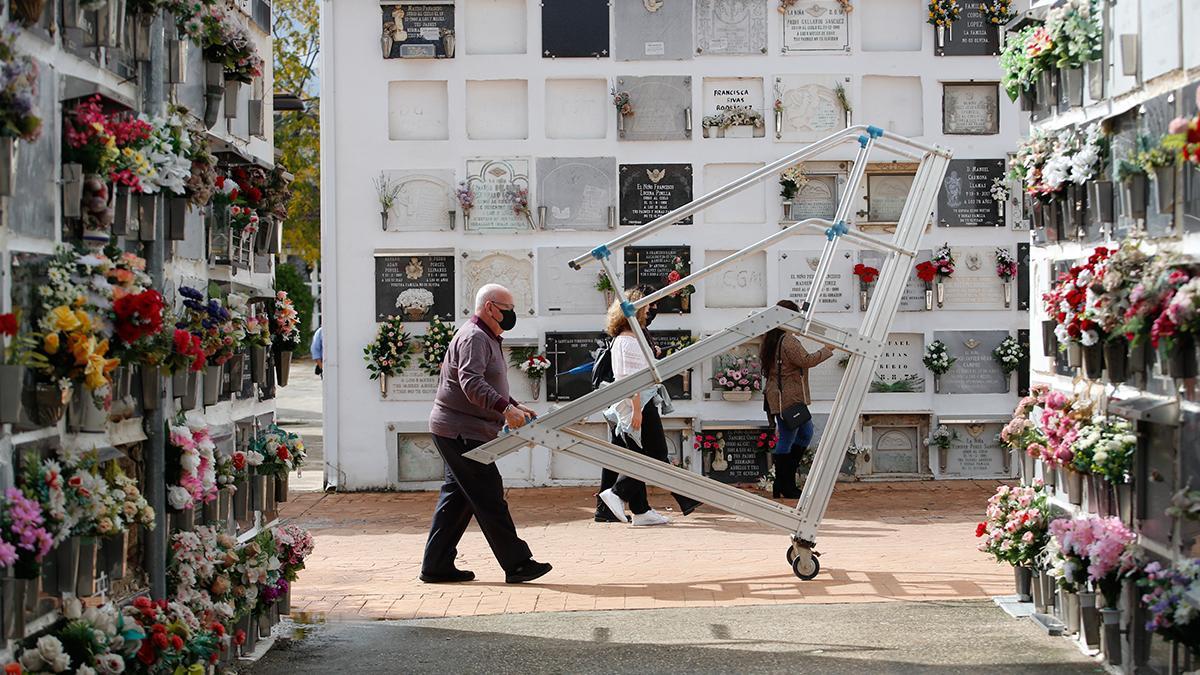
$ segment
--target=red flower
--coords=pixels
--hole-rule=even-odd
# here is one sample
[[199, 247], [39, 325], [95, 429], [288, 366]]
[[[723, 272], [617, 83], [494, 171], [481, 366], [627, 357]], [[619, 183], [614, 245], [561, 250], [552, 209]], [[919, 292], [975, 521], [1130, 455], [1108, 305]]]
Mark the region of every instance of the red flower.
[[679, 281], [682, 278], [679, 272], [675, 270], [673, 270], [668, 273], [666, 279], [669, 285]]
[[986, 532], [986, 524], [982, 522], [977, 525], [977, 527], [975, 532], [975, 536], [978, 537], [983, 536]]
[[10, 337], [15, 336], [18, 330], [18, 325], [16, 317], [14, 313], [7, 313], [5, 314], [0, 314], [0, 334]]
[[156, 652], [152, 644], [144, 641], [137, 654], [138, 659], [143, 663], [148, 666], [152, 665], [156, 662], [157, 658]]
[[855, 275], [859, 276], [863, 283], [869, 284], [875, 281], [879, 274], [879, 270], [875, 268], [860, 263], [855, 265], [853, 272]]
[[211, 626], [211, 630], [219, 637], [224, 636], [226, 633], [225, 627], [219, 622], [214, 622]]
[[277, 451], [277, 458], [283, 461], [287, 461], [290, 457], [290, 455], [286, 447], [280, 446]]
[[178, 651], [183, 649], [184, 644], [182, 639], [177, 635], [171, 635], [170, 641], [172, 648]]
[[157, 623], [152, 626], [152, 633], [166, 633], [166, 626], [160, 623]]
[[166, 634], [157, 632], [152, 634], [151, 638], [151, 642], [156, 649], [166, 649], [170, 644], [170, 640]]
[[246, 634], [244, 630], [239, 629], [236, 632], [233, 639], [233, 642], [236, 646], [240, 646], [244, 644], [246, 640]]
[[929, 260], [916, 265], [916, 273], [921, 280], [927, 283], [931, 283], [935, 278], [937, 271], [936, 267]]
[[162, 327], [162, 315], [165, 304], [160, 293], [152, 288], [137, 294], [123, 296], [114, 302], [113, 309], [116, 316], [115, 327], [119, 339], [126, 344], [132, 344], [145, 337], [158, 333]]

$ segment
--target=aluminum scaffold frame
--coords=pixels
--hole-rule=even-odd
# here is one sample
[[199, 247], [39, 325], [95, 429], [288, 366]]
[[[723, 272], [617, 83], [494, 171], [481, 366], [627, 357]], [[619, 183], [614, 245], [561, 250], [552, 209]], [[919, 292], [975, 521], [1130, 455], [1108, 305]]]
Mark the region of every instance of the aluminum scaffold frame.
[[[649, 367], [570, 402], [465, 454], [472, 459], [486, 464], [529, 445], [539, 445], [597, 464], [792, 534], [786, 557], [797, 577], [812, 580], [821, 570], [815, 546], [817, 531], [823, 518], [877, 364], [952, 153], [947, 149], [888, 134], [878, 127], [859, 125], [843, 130], [750, 173], [632, 231], [622, 235], [568, 263], [575, 270], [597, 261], [612, 280], [618, 278], [610, 259], [613, 252], [649, 236], [795, 164], [810, 159], [846, 142], [860, 145], [833, 221], [812, 218], [792, 223], [785, 228], [634, 302], [618, 284], [615, 293], [626, 316], [634, 317], [639, 309], [668, 296], [736, 261], [800, 234], [824, 233], [827, 240], [799, 312], [774, 305], [657, 362], [645, 332], [636, 320], [630, 322]], [[593, 413], [778, 327], [849, 353], [849, 361], [797, 507], [792, 508], [664, 462], [660, 462], [568, 427]], [[857, 332], [823, 322], [813, 317], [820, 291], [842, 238], [885, 254], [875, 291]], [[847, 220], [873, 148], [920, 161], [891, 242], [849, 228]]]

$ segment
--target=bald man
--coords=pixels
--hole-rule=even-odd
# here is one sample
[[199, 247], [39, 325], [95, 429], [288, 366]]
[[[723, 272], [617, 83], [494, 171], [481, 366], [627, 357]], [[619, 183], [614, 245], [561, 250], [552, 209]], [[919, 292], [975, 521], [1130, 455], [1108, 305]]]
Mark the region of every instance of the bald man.
[[518, 429], [534, 416], [533, 411], [510, 398], [506, 362], [501, 346], [501, 335], [515, 326], [516, 316], [512, 294], [503, 286], [492, 284], [478, 290], [473, 317], [458, 330], [449, 345], [441, 367], [439, 382], [429, 423], [433, 439], [445, 463], [445, 477], [427, 541], [420, 578], [426, 583], [447, 583], [473, 581], [475, 573], [455, 568], [456, 548], [473, 516], [476, 520], [494, 554], [506, 574], [506, 583], [520, 583], [537, 579], [551, 570], [551, 565], [533, 560], [528, 545], [518, 536], [504, 496], [503, 481], [494, 463], [482, 464], [463, 457], [465, 453], [497, 437], [503, 425]]

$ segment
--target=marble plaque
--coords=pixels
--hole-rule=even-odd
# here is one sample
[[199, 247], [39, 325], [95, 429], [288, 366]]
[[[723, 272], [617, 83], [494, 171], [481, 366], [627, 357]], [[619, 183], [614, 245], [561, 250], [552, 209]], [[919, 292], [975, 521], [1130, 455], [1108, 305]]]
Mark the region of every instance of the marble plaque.
[[461, 295], [462, 316], [469, 316], [473, 311], [476, 292], [483, 286], [490, 283], [499, 283], [511, 291], [518, 317], [535, 315], [535, 298], [533, 252], [529, 249], [511, 250], [462, 251], [460, 255], [462, 268]]
[[574, 57], [607, 57], [609, 53], [609, 0], [541, 0], [542, 18], [542, 57], [547, 58]]
[[[624, 284], [626, 289], [644, 285], [657, 290], [669, 284], [669, 276], [675, 271], [675, 261], [679, 260], [683, 269], [678, 272], [684, 277], [692, 271], [690, 246], [631, 246], [624, 249]], [[657, 303], [661, 314], [683, 314], [690, 313], [691, 297], [675, 296], [662, 299]]]
[[[899, 307], [899, 311], [927, 311], [925, 303], [927, 284], [917, 276], [914, 263], [906, 280]], [[881, 271], [884, 261], [883, 253], [869, 250], [864, 250], [859, 252], [859, 262]], [[914, 260], [919, 261], [930, 259], [932, 254], [931, 250], [919, 250]], [[878, 283], [873, 283], [867, 286], [868, 303], [873, 296]], [[856, 283], [862, 284], [855, 278]]]
[[[515, 214], [510, 196], [510, 189], [529, 189], [529, 160], [525, 158], [482, 158], [466, 160], [467, 183], [474, 193], [475, 203], [468, 215], [465, 230], [471, 232], [529, 231], [533, 229], [532, 214], [528, 217]], [[528, 201], [531, 209], [534, 203], [531, 195]]]
[[56, 206], [60, 201], [61, 191], [53, 178], [58, 174], [57, 165], [59, 161], [56, 145], [59, 138], [60, 116], [46, 112], [57, 110], [58, 71], [35, 59], [38, 70], [37, 96], [34, 102], [35, 111], [40, 111], [43, 127], [40, 137], [33, 143], [22, 141], [18, 144], [14, 183], [5, 220], [12, 232], [50, 240], [56, 239], [57, 220]]
[[472, 140], [525, 140], [529, 138], [528, 84], [526, 80], [470, 80], [466, 82], [466, 103], [465, 110], [467, 137]]
[[[705, 306], [711, 308], [761, 308], [766, 306], [767, 296], [766, 273], [766, 252], [762, 251], [737, 261], [726, 266], [704, 280], [705, 298]], [[705, 253], [705, 266], [713, 264], [736, 252], [732, 250], [710, 251]]]
[[466, 49], [469, 55], [526, 54], [527, 50], [527, 3], [523, 0], [465, 0], [464, 4]]
[[793, 200], [792, 215], [794, 220], [802, 220], [810, 218], [819, 218], [832, 221], [836, 215], [838, 204], [838, 189], [839, 177], [835, 175], [809, 175], [807, 183], [799, 190]]
[[711, 479], [730, 484], [755, 484], [769, 469], [767, 456], [771, 451], [757, 447], [761, 434], [770, 430], [765, 427], [751, 427], [739, 429], [701, 430], [702, 434], [715, 436], [719, 445], [716, 450], [702, 450], [704, 475]]
[[[857, 278], [852, 273], [854, 263], [853, 254], [849, 252], [839, 252], [833, 260], [817, 299], [816, 312], [850, 312], [857, 310]], [[782, 295], [802, 306], [814, 278], [821, 254], [820, 250], [790, 250], [779, 253], [779, 288]]]
[[390, 140], [415, 140], [424, 141], [449, 139], [447, 81], [393, 81], [388, 83], [388, 127]]
[[839, 84], [847, 91], [851, 83], [848, 75], [783, 75], [775, 77], [775, 97], [783, 108], [781, 126], [776, 139], [785, 142], [809, 142], [821, 139], [835, 132], [846, 128], [847, 116], [837, 94], [836, 88]]
[[1016, 303], [1018, 311], [1029, 311], [1031, 302], [1030, 266], [1031, 258], [1031, 245], [1027, 242], [1022, 242], [1017, 244], [1018, 273], [1016, 283]]
[[547, 359], [552, 363], [547, 375], [546, 401], [569, 401], [577, 399], [592, 391], [590, 373], [566, 374], [571, 370], [577, 367], [594, 361], [597, 355], [607, 342], [608, 338], [604, 333], [597, 331], [585, 332], [547, 332], [545, 336], [546, 352]]
[[[620, 224], [626, 226], [641, 226], [692, 201], [692, 164], [621, 164], [619, 168], [620, 182]], [[688, 216], [675, 224], [693, 224], [693, 217]]]
[[947, 428], [954, 432], [954, 437], [945, 455], [945, 463], [941, 465], [940, 476], [952, 478], [1004, 478], [1010, 475], [1009, 460], [1010, 450], [1001, 445], [998, 435], [1003, 426], [999, 423], [979, 423], [975, 424], [946, 424]]
[[1002, 226], [1004, 222], [1004, 205], [995, 201], [990, 194], [994, 180], [1005, 175], [1005, 159], [954, 159], [950, 162], [938, 196], [937, 212], [939, 225], [952, 227], [969, 226]]
[[911, 189], [914, 175], [868, 174], [867, 181], [868, 222], [875, 223], [894, 223], [898, 221], [902, 213], [904, 205]]
[[961, 135], [990, 135], [999, 133], [999, 90], [997, 84], [957, 84], [945, 83], [943, 95], [943, 133]]
[[401, 316], [411, 322], [428, 321], [434, 314], [447, 321], [454, 321], [455, 299], [455, 284], [454, 257], [450, 255], [432, 255], [415, 253], [375, 253], [375, 281], [376, 321], [381, 321], [390, 316]]
[[926, 393], [925, 381], [928, 373], [922, 362], [925, 346], [923, 333], [894, 333], [889, 335], [873, 376], [869, 391], [875, 393]]
[[547, 79], [545, 83], [545, 131], [547, 139], [605, 139], [610, 125], [609, 112], [611, 107], [608, 82], [604, 79]]
[[947, 345], [949, 355], [956, 360], [950, 371], [940, 377], [940, 394], [976, 394], [1005, 393], [1009, 391], [1009, 381], [992, 355], [993, 350], [1010, 334], [1006, 331], [936, 331], [933, 336]]
[[397, 472], [396, 481], [400, 483], [409, 482], [442, 481], [445, 475], [444, 463], [430, 435], [426, 433], [402, 433], [397, 435], [396, 447], [397, 455]]
[[[743, 224], [761, 224], [767, 221], [766, 206], [766, 189], [770, 184], [766, 181], [760, 181], [734, 194], [704, 210], [703, 215], [706, 223]], [[703, 184], [705, 191], [711, 191], [740, 179], [746, 175], [761, 168], [763, 164], [751, 163], [721, 163], [704, 165]]]
[[871, 426], [871, 468], [873, 474], [913, 474], [922, 471], [919, 464], [920, 450], [922, 441], [919, 437], [919, 429], [915, 426]]
[[[649, 331], [647, 336], [651, 344], [656, 350], [660, 359], [676, 351], [681, 340], [693, 337], [691, 331], [686, 330], [671, 330]], [[692, 400], [692, 368], [688, 370], [678, 375], [671, 377], [664, 381], [668, 394], [672, 400]]]
[[1018, 389], [1017, 394], [1022, 397], [1029, 395], [1031, 386], [1031, 371], [1030, 358], [1031, 350], [1030, 346], [1031, 338], [1030, 339], [1031, 331], [1028, 329], [1018, 329], [1017, 334], [1017, 338], [1024, 351], [1024, 357], [1020, 360], [1020, 364], [1016, 372]]
[[[832, 401], [836, 399], [836, 394], [846, 370], [842, 360], [847, 357], [845, 353], [838, 352], [815, 367], [807, 369], [810, 393], [813, 401]], [[815, 352], [821, 348], [822, 344], [803, 338], [799, 338], [808, 352]], [[816, 439], [809, 446], [815, 446]]]
[[583, 247], [543, 247], [537, 249], [536, 263], [537, 267], [538, 310], [541, 315], [558, 314], [580, 314], [601, 315], [607, 311], [603, 294], [595, 289], [598, 273], [598, 266], [591, 266], [577, 271], [568, 266], [569, 261], [587, 253], [590, 249]]
[[617, 61], [663, 60], [682, 60], [691, 59], [693, 55], [693, 0], [617, 0], [613, 5], [615, 32], [614, 54]]
[[410, 366], [397, 376], [389, 376], [388, 381], [388, 395], [380, 400], [395, 401], [418, 401], [431, 402], [436, 394], [438, 378], [425, 372], [419, 365], [420, 353], [414, 353]]
[[546, 157], [536, 159], [540, 205], [546, 208], [543, 228], [547, 230], [609, 230], [609, 212], [616, 207], [616, 159], [611, 157], [567, 158]]
[[[691, 78], [687, 76], [646, 76], [642, 77], [622, 76], [617, 79], [616, 91], [628, 93], [634, 113], [624, 118], [624, 130], [619, 133], [620, 140], [635, 141], [656, 141], [687, 140], [691, 138], [692, 128], [689, 118], [692, 103], [691, 88]], [[628, 3], [619, 3], [619, 7]]]
[[949, 310], [1004, 310], [1004, 284], [996, 273], [995, 247], [953, 247], [952, 251], [956, 262], [954, 275], [944, 281], [944, 301], [943, 308]]
[[454, 174], [452, 170], [430, 169], [426, 170], [396, 170], [383, 172], [386, 177], [400, 186], [395, 205], [389, 214], [388, 231], [418, 231], [425, 230], [442, 231], [452, 229], [454, 225], [451, 212], [458, 211], [458, 205], [453, 195], [454, 187]]
[[[953, 22], [951, 29], [946, 32], [943, 48], [935, 48], [935, 53], [942, 56], [981, 56], [998, 55], [1000, 51], [999, 31], [983, 14], [981, 2], [965, 2], [960, 4], [961, 15], [958, 21]], [[1005, 30], [1000, 25], [999, 30]]]
[[454, 7], [453, 3], [427, 4], [406, 4], [382, 4], [382, 49], [384, 59], [401, 58], [436, 58], [453, 57], [455, 45], [454, 24]]
[[767, 53], [767, 0], [697, 0], [696, 11], [697, 53], [711, 55], [732, 55], [763, 54]]
[[849, 16], [837, 0], [801, 0], [785, 10], [782, 23], [783, 31], [783, 45], [782, 50], [784, 54], [808, 52], [850, 51], [849, 24]]
[[727, 112], [748, 108], [763, 116], [763, 126], [744, 125], [734, 126], [724, 129], [716, 126], [704, 128], [705, 137], [745, 138], [766, 136], [766, 116], [764, 110], [764, 87], [762, 78], [739, 77], [737, 78], [703, 78], [704, 113], [706, 117], [714, 117]]

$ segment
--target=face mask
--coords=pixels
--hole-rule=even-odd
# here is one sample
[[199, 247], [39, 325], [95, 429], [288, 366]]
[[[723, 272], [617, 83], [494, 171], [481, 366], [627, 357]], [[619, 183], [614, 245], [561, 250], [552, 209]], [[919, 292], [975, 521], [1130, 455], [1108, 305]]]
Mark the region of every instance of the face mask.
[[505, 331], [510, 331], [515, 327], [517, 320], [515, 309], [509, 309], [505, 310], [501, 309], [501, 317], [498, 324], [501, 329]]

